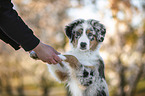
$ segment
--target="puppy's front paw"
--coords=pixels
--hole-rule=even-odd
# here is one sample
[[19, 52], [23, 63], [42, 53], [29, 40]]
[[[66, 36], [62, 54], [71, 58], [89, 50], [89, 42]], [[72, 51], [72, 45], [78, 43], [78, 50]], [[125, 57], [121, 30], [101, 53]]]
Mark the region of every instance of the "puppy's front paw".
[[58, 55], [60, 59], [62, 59], [64, 62], [67, 58], [65, 56], [60, 54], [61, 55]]
[[68, 62], [70, 67], [76, 69], [79, 67], [80, 63], [76, 57], [72, 55], [64, 55], [66, 58], [65, 62]]

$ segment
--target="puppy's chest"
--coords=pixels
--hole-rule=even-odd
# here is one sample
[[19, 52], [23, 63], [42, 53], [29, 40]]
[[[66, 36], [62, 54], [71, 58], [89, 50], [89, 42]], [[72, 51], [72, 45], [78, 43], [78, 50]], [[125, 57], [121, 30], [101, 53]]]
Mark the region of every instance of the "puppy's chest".
[[78, 81], [80, 85], [87, 86], [89, 86], [97, 83], [99, 84], [100, 82], [99, 81], [103, 78], [101, 77], [100, 77], [104, 70], [104, 68], [102, 68], [102, 72], [99, 71], [100, 68], [101, 67], [99, 66], [103, 64], [100, 64], [99, 59], [100, 61], [100, 56], [98, 55], [83, 54], [75, 53], [76, 52], [72, 53], [74, 52], [70, 53], [75, 56], [81, 64], [80, 66], [79, 64], [79, 68], [76, 70], [75, 71], [76, 80]]
[[99, 80], [99, 74], [97, 70], [98, 68], [95, 66], [88, 66], [80, 65], [80, 66], [79, 70], [76, 70], [76, 77], [80, 84], [84, 86], [89, 86], [95, 83], [98, 78]]

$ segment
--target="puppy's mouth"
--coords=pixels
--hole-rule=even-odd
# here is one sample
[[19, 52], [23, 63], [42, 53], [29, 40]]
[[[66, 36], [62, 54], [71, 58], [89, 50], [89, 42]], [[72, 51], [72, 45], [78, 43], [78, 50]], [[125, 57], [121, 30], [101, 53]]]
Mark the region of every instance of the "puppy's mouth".
[[80, 50], [84, 51], [88, 49], [86, 48], [84, 48], [80, 47]]

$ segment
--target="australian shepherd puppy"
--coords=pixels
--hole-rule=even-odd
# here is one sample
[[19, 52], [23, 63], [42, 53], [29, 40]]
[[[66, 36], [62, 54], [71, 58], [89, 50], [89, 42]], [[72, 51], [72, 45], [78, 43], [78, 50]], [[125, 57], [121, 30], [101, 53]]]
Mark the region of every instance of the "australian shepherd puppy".
[[61, 64], [55, 64], [57, 65], [49, 64], [48, 63], [48, 67], [50, 72], [57, 81], [60, 82], [66, 83], [72, 96], [109, 96], [109, 94], [107, 84], [105, 80], [104, 69], [104, 63], [99, 53], [99, 49], [102, 42], [103, 42], [106, 31], [105, 27], [102, 24], [95, 20], [91, 19], [90, 20], [78, 19], [67, 25], [65, 29], [65, 32], [70, 41], [71, 50], [63, 55], [59, 55], [59, 57], [63, 60]]

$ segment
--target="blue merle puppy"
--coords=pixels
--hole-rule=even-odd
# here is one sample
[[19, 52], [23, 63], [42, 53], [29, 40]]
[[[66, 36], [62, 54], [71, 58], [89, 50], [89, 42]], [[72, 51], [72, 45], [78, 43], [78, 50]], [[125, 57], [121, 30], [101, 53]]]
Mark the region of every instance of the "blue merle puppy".
[[100, 23], [97, 21], [92, 19], [86, 20], [82, 19], [78, 19], [67, 25], [65, 29], [66, 36], [69, 38], [70, 42], [71, 50], [63, 55], [59, 55], [59, 57], [63, 60], [62, 63], [56, 65], [50, 64], [52, 65], [48, 64], [48, 66], [49, 70], [53, 77], [59, 82], [61, 82], [66, 83], [72, 96], [109, 96], [109, 94], [107, 84], [105, 80], [104, 69], [104, 63], [99, 53], [99, 50], [100, 46], [104, 39], [106, 31], [105, 27]]

